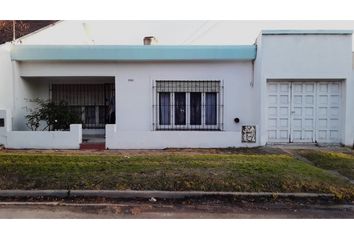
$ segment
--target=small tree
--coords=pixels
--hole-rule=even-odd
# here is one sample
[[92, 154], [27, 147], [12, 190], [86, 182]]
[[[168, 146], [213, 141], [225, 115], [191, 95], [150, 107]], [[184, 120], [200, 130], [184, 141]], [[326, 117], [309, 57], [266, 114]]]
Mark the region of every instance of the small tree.
[[72, 112], [66, 101], [62, 101], [57, 104], [48, 100], [44, 100], [37, 98], [29, 100], [29, 102], [36, 104], [36, 107], [29, 110], [31, 113], [25, 116], [27, 120], [27, 125], [31, 130], [36, 131], [38, 130], [41, 124], [40, 123], [44, 121], [45, 125], [42, 130], [54, 131], [59, 130], [67, 130], [70, 128], [70, 124], [82, 123], [80, 116], [76, 113]]

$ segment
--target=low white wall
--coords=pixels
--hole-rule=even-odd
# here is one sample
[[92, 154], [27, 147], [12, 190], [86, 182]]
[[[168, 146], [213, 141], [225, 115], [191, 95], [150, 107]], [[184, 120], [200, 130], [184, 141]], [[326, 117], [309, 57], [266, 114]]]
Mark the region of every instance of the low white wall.
[[[5, 127], [0, 127], [0, 144], [3, 144], [6, 148], [17, 149], [79, 149], [82, 141], [82, 128], [81, 124], [71, 124], [70, 127], [70, 131], [11, 131], [5, 124]], [[0, 111], [0, 115], [2, 115], [3, 111]]]
[[6, 141], [7, 132], [10, 131], [11, 131], [12, 127], [11, 119], [11, 115], [9, 110], [1, 109], [0, 110], [0, 119], [4, 119], [4, 127], [0, 127], [0, 145], [5, 145]]
[[117, 126], [112, 124], [106, 126], [106, 149], [152, 149], [175, 148], [215, 148], [238, 147], [253, 147], [260, 145], [257, 143], [241, 143], [241, 132], [229, 131], [117, 131]]
[[70, 131], [11, 131], [7, 132], [5, 147], [15, 149], [79, 149], [82, 141], [82, 133], [81, 124], [74, 124], [70, 126]]

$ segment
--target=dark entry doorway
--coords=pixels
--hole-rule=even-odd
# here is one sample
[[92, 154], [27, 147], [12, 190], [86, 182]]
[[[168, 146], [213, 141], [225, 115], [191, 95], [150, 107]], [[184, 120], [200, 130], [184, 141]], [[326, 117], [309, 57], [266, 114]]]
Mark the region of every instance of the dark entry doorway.
[[104, 129], [106, 124], [115, 124], [115, 87], [114, 83], [108, 83], [100, 84], [96, 83], [84, 84], [61, 84], [51, 84], [50, 91], [51, 100], [56, 103], [63, 101], [65, 101], [73, 112], [78, 115], [82, 122], [83, 129]]

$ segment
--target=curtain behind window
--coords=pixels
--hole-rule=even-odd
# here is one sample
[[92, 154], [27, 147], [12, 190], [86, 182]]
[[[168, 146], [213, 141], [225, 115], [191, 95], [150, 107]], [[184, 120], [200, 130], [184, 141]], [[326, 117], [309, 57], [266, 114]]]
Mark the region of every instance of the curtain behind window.
[[159, 124], [162, 125], [170, 125], [170, 93], [162, 92], [160, 92], [159, 95]]
[[175, 95], [175, 125], [185, 125], [186, 123], [186, 93], [182, 92], [176, 92]]
[[194, 93], [190, 93], [190, 124], [193, 125], [200, 125], [201, 123], [201, 93], [199, 92], [192, 92]]
[[215, 93], [206, 93], [206, 102], [205, 106], [206, 122], [205, 120], [206, 125], [216, 125], [217, 123], [217, 94]]

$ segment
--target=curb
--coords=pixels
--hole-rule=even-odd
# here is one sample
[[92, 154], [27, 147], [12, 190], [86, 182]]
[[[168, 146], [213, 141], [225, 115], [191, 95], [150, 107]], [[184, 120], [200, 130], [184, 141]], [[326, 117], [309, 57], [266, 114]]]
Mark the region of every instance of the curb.
[[287, 193], [265, 192], [214, 192], [192, 191], [154, 191], [116, 190], [0, 190], [0, 198], [43, 198], [47, 197], [58, 198], [86, 198], [99, 197], [113, 199], [148, 199], [152, 198], [169, 199], [197, 198], [206, 197], [269, 197], [314, 198], [335, 198], [335, 194], [325, 193]]
[[9, 197], [9, 198], [14, 197], [12, 198], [21, 197], [26, 197], [30, 198], [32, 197], [36, 198], [45, 197], [52, 197], [65, 198], [69, 196], [68, 193], [70, 191], [66, 190], [0, 190], [0, 197], [4, 198]]

